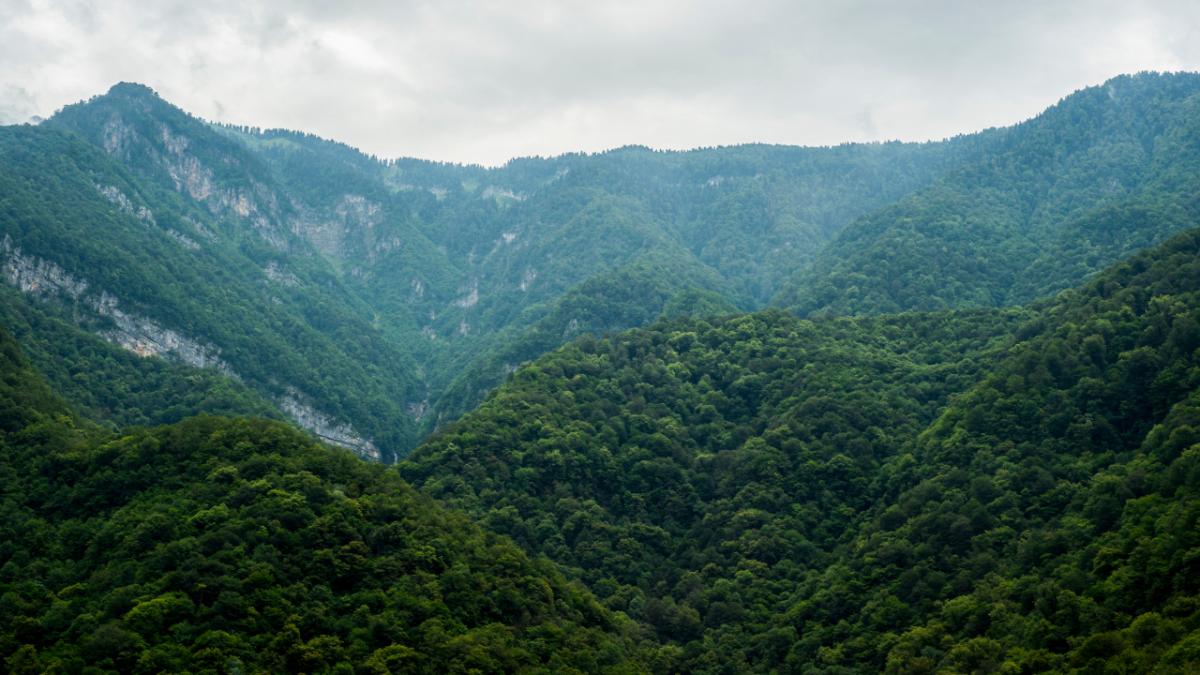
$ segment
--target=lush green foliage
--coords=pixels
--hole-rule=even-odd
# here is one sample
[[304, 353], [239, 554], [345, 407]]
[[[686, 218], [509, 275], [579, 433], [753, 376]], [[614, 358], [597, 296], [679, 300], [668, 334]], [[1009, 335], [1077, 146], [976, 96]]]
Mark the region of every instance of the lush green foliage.
[[497, 346], [481, 354], [469, 353], [460, 356], [455, 370], [460, 373], [438, 399], [433, 411], [438, 422], [450, 421], [472, 406], [520, 365], [554, 349], [565, 340], [581, 334], [600, 335], [650, 323], [660, 316], [717, 316], [736, 313], [739, 309], [726, 299], [720, 279], [704, 270], [680, 264], [666, 256], [650, 255], [620, 268], [592, 277], [547, 305], [532, 305], [496, 339]]
[[[132, 84], [65, 110], [46, 126], [0, 128], [0, 269], [25, 290], [0, 289], [0, 658], [12, 672], [573, 672], [1194, 672], [1200, 668], [1200, 237], [1196, 229], [1101, 273], [1085, 286], [1023, 308], [1000, 308], [1068, 287], [1114, 260], [1197, 223], [1199, 77], [1138, 75], [1075, 94], [1029, 123], [935, 144], [804, 149], [752, 146], [667, 154], [640, 148], [512, 162], [498, 169], [376, 159], [303, 133], [205, 125]], [[508, 376], [475, 412], [437, 433], [395, 469], [361, 463], [274, 421], [194, 416], [206, 412], [271, 415], [293, 394], [400, 455], [424, 430], [454, 418]], [[213, 348], [223, 366], [203, 369], [128, 353], [96, 336], [154, 329], [162, 346], [185, 338]], [[776, 310], [752, 314], [800, 267], [780, 301], [811, 319]]]
[[[253, 229], [234, 212], [214, 215], [207, 207], [144, 180], [77, 138], [49, 128], [9, 127], [0, 129], [0, 231], [23, 256], [52, 263], [88, 286], [78, 298], [46, 288], [41, 294], [60, 313], [97, 332], [113, 331], [112, 319], [95, 311], [105, 297], [116, 298], [122, 311], [211, 347], [240, 379], [273, 402], [294, 391], [331, 417], [350, 422], [385, 450], [397, 451], [412, 443], [417, 429], [403, 408], [417, 393], [411, 358], [370, 325], [370, 311], [341, 286], [333, 274], [316, 261], [292, 266], [290, 281], [276, 282], [263, 270], [279, 252], [265, 253], [269, 246], [260, 239], [246, 239]], [[95, 398], [105, 397], [103, 382], [77, 383]], [[124, 197], [127, 207], [102, 193], [105, 188]], [[50, 341], [51, 335], [30, 335], [30, 340]], [[66, 367], [78, 372], [86, 366], [80, 361]], [[189, 118], [171, 122], [201, 124]], [[154, 419], [154, 413], [128, 413]]]
[[808, 322], [777, 314], [665, 323], [599, 341], [582, 339], [522, 370], [476, 411], [420, 447], [400, 468], [416, 485], [477, 517], [586, 582], [606, 604], [650, 625], [659, 639], [678, 646], [676, 665], [685, 671], [916, 672], [1094, 670], [1107, 659], [1131, 672], [1185, 670], [1197, 666], [1193, 631], [1200, 629], [1200, 595], [1193, 561], [1200, 552], [1196, 523], [1200, 485], [1192, 485], [1200, 370], [1200, 230], [1115, 268], [1091, 284], [1027, 312], [974, 311]]
[[[376, 443], [388, 460], [409, 449], [422, 433], [472, 407], [512, 366], [536, 357], [580, 332], [603, 332], [645, 323], [664, 312], [714, 312], [762, 305], [789, 271], [846, 222], [919, 186], [980, 143], [868, 145], [818, 149], [750, 146], [668, 154], [630, 147], [603, 154], [517, 160], [495, 170], [415, 161], [380, 161], [340, 144], [293, 132], [209, 125], [167, 104], [141, 85], [119, 84], [103, 96], [65, 108], [40, 127], [9, 127], [0, 134], [0, 234], [34, 264], [49, 263], [88, 286], [82, 297], [41, 290], [51, 313], [112, 337], [112, 324], [93, 310], [102, 298], [116, 299], [123, 311], [211, 348], [241, 383], [276, 406], [293, 398]], [[78, 350], [40, 349], [58, 336], [38, 333], [51, 324], [28, 322], [19, 336], [35, 359], [56, 351], [61, 364], [51, 376], [76, 406], [115, 423], [166, 421], [186, 412], [258, 412], [264, 406], [230, 390], [160, 407], [151, 397], [124, 394], [117, 372], [67, 380], [61, 373], [94, 372], [95, 361]], [[239, 389], [198, 374], [210, 391]], [[165, 391], [170, 385], [145, 383], [132, 389]]]
[[[817, 149], [753, 146], [667, 153], [632, 147], [601, 154], [522, 159], [493, 170], [411, 161], [379, 162], [336, 143], [286, 131], [222, 128], [262, 158], [318, 225], [308, 230], [313, 243], [343, 271], [345, 281], [375, 309], [379, 324], [418, 354], [432, 410], [426, 425], [451, 419], [469, 409], [498, 382], [504, 370], [558, 346], [577, 332], [601, 332], [647, 323], [679, 294], [718, 293], [706, 306], [752, 308], [764, 304], [782, 280], [844, 224], [926, 182], [955, 159], [985, 144], [980, 137], [944, 144], [851, 145]], [[347, 199], [371, 205], [373, 215], [364, 223], [347, 217]], [[644, 298], [624, 290], [611, 293], [621, 278], [650, 289]]]
[[0, 329], [0, 432], [7, 434], [20, 431], [36, 422], [67, 414], [69, 409], [50, 389], [44, 380], [30, 365], [15, 340], [4, 331]]
[[8, 672], [308, 672], [389, 673], [630, 671], [631, 646], [623, 622], [544, 563], [532, 562], [511, 542], [486, 532], [416, 493], [390, 470], [320, 446], [280, 423], [200, 417], [176, 425], [117, 436], [74, 429], [58, 403], [26, 365], [11, 339], [2, 335], [0, 397], [5, 425], [0, 451], [0, 651]]
[[36, 369], [51, 385], [56, 394], [66, 400], [74, 410], [92, 421], [118, 427], [172, 423], [200, 413], [281, 417], [274, 407], [249, 388], [213, 369], [198, 369], [162, 359], [142, 357], [109, 343], [79, 327], [50, 304], [33, 302], [9, 288], [0, 288], [0, 323], [20, 343]]
[[849, 314], [1019, 304], [1077, 284], [1088, 275], [1194, 225], [1200, 210], [1193, 187], [1200, 178], [1200, 150], [1195, 141], [1200, 128], [1200, 74], [1143, 74], [1115, 78], [1101, 86], [1079, 91], [1027, 122], [996, 132], [995, 142], [984, 152], [967, 158], [931, 185], [863, 218], [841, 231], [811, 265], [801, 270], [773, 302], [801, 313]]
[[[1197, 76], [1143, 74], [1075, 93], [1036, 119], [1014, 127], [924, 144], [852, 144], [820, 149], [754, 145], [668, 153], [630, 146], [601, 154], [519, 159], [497, 168], [371, 158], [345, 145], [296, 132], [207, 124], [176, 109], [140, 85], [118, 84], [108, 94], [65, 108], [39, 129], [7, 129], [0, 163], [10, 210], [0, 226], [25, 253], [48, 259], [170, 329], [213, 345], [247, 386], [275, 404], [293, 391], [319, 412], [375, 441], [388, 459], [404, 454], [421, 436], [470, 409], [513, 368], [582, 333], [602, 334], [682, 313], [757, 309], [771, 301], [804, 314], [877, 312], [1013, 304], [1073, 285], [1106, 265], [1189, 226], [1196, 212], [1193, 189], [1200, 167], [1194, 148]], [[130, 200], [125, 210], [98, 193], [111, 187]], [[154, 215], [153, 224], [134, 217], [144, 206]]]
[[901, 493], [862, 527], [845, 560], [801, 591], [787, 617], [803, 631], [800, 654], [834, 663], [879, 662], [885, 653], [890, 671], [1008, 669], [1014, 672], [1049, 668], [1089, 672], [1194, 672], [1200, 665], [1200, 577], [1195, 562], [1200, 554], [1200, 484], [1196, 470], [1200, 441], [1200, 231], [1195, 231], [1120, 265], [1080, 291], [1068, 293], [1043, 309], [1041, 318], [1018, 331], [1022, 339], [981, 383], [962, 396], [892, 464], [888, 488]]
[[948, 395], [974, 382], [984, 355], [997, 347], [1023, 314], [991, 312], [966, 316], [910, 315], [878, 320], [807, 322], [779, 313], [740, 316], [722, 320], [671, 322], [622, 334], [606, 341], [583, 339], [521, 370], [477, 411], [430, 440], [400, 466], [405, 476], [431, 494], [476, 514], [489, 526], [554, 559], [591, 586], [606, 603], [652, 625], [660, 639], [685, 645], [685, 670], [761, 661], [764, 655], [747, 656], [772, 646], [770, 616], [784, 612], [790, 588], [831, 562], [838, 542], [875, 497], [868, 489], [889, 457], [933, 420]]

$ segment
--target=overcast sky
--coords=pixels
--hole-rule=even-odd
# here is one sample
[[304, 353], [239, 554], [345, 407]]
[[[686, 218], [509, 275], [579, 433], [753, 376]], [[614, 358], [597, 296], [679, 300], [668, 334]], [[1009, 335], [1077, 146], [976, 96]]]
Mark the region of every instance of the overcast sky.
[[374, 154], [496, 164], [515, 156], [599, 150], [631, 143], [676, 149], [747, 142], [830, 144], [846, 141], [933, 139], [1026, 119], [1075, 89], [1138, 70], [1200, 70], [1200, 2], [927, 1], [913, 2], [607, 0], [474, 2], [385, 0], [368, 2], [209, 0], [0, 1], [0, 123], [22, 122], [103, 91], [119, 80], [144, 82], [175, 104], [203, 118], [241, 124], [299, 129], [343, 141]]

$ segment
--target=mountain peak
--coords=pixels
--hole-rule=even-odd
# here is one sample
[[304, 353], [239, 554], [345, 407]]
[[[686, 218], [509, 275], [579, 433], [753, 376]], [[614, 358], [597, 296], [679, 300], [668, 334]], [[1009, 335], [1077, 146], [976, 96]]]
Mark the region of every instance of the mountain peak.
[[138, 116], [149, 114], [157, 117], [187, 114], [162, 98], [150, 87], [139, 83], [122, 81], [115, 84], [105, 93], [65, 106], [54, 114], [49, 121], [53, 124], [65, 126], [87, 137], [101, 126], [115, 113]]
[[153, 89], [146, 85], [140, 83], [123, 81], [115, 84], [109, 89], [106, 95], [111, 96], [117, 96], [162, 99]]

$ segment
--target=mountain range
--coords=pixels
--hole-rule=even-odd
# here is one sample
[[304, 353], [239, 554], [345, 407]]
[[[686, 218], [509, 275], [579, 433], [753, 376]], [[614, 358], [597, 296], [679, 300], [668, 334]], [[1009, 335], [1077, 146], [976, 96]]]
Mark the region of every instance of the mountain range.
[[[119, 84], [106, 94], [65, 108], [40, 125], [3, 129], [5, 269], [9, 282], [43, 301], [19, 311], [53, 315], [113, 342], [220, 372], [259, 399], [248, 411], [268, 406], [327, 439], [388, 462], [406, 454], [426, 433], [471, 409], [514, 368], [581, 333], [603, 334], [675, 315], [786, 307], [803, 315], [1011, 305], [1069, 286], [1122, 257], [1186, 228], [1193, 215], [1194, 135], [1196, 76], [1143, 74], [1075, 93], [1030, 122], [935, 143], [846, 145], [828, 148], [747, 146], [664, 153], [631, 146], [603, 154], [521, 159], [493, 169], [409, 160], [381, 161], [340, 144], [298, 133], [209, 124], [186, 114], [139, 85]], [[160, 412], [125, 403], [110, 406], [147, 419], [166, 421]], [[29, 349], [36, 364], [50, 360]]]
[[1200, 74], [1139, 73], [1076, 92], [1027, 122], [936, 142], [851, 144], [818, 148], [754, 145], [665, 152], [641, 147], [513, 161], [496, 168], [377, 157], [304, 133], [205, 122], [173, 106], [142, 85], [123, 83], [34, 125], [0, 127], [0, 513], [0, 655], [12, 672], [934, 672], [1189, 672], [1200, 666], [1199, 457], [1200, 453]]

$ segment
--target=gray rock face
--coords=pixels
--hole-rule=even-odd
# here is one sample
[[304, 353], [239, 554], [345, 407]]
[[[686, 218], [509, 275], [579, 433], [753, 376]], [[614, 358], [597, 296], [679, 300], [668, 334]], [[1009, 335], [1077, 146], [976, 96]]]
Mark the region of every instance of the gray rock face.
[[326, 256], [336, 259], [343, 259], [359, 247], [364, 250], [370, 260], [374, 260], [377, 255], [400, 246], [402, 242], [397, 238], [376, 240], [376, 228], [382, 221], [382, 205], [360, 195], [344, 194], [329, 210], [315, 210], [294, 204], [300, 215], [290, 222], [291, 232], [307, 239], [316, 249]]
[[23, 253], [7, 235], [0, 242], [0, 265], [6, 281], [24, 292], [40, 297], [63, 295], [80, 302], [98, 315], [111, 319], [117, 328], [101, 332], [102, 337], [142, 356], [172, 357], [195, 367], [214, 367], [226, 375], [237, 377], [229, 365], [220, 359], [218, 349], [164, 327], [149, 319], [122, 310], [116, 297], [104, 291], [88, 293], [89, 282], [75, 277], [53, 262]]
[[12, 241], [10, 236], [6, 235], [0, 242], [0, 270], [8, 282], [24, 292], [37, 296], [63, 294], [77, 299], [85, 292], [88, 286], [86, 281], [75, 278], [55, 263], [32, 256], [24, 255]]
[[455, 305], [462, 308], [470, 308], [478, 304], [480, 297], [478, 280], [472, 280], [470, 287], [465, 295], [454, 301]]
[[567, 339], [579, 333], [581, 326], [577, 318], [571, 318], [564, 330], [562, 334], [563, 339]]
[[429, 401], [428, 398], [417, 402], [409, 402], [406, 407], [406, 409], [410, 416], [417, 420], [421, 420], [430, 409]]
[[[241, 379], [230, 365], [221, 359], [218, 348], [165, 327], [147, 317], [128, 312], [121, 308], [119, 299], [105, 291], [92, 288], [86, 280], [77, 278], [55, 263], [22, 252], [6, 234], [0, 242], [0, 273], [8, 283], [35, 297], [65, 296], [98, 315], [110, 319], [114, 327], [99, 333], [101, 337], [143, 357], [157, 357], [174, 359], [198, 368], [213, 368], [234, 379]], [[317, 410], [303, 400], [303, 394], [290, 386], [286, 394], [276, 400], [282, 411], [289, 416], [300, 426], [330, 443], [350, 449], [365, 458], [377, 461], [381, 459], [381, 453], [371, 440], [364, 438], [351, 427]]]
[[[109, 185], [93, 184], [99, 193], [116, 206], [120, 212], [135, 218], [145, 224], [152, 226], [157, 226], [157, 222], [152, 211], [144, 205], [135, 205], [131, 199], [117, 187]], [[201, 248], [199, 243], [187, 235], [175, 229], [163, 228], [165, 233], [186, 249], [197, 250]], [[201, 227], [193, 221], [189, 221], [200, 231]]]
[[522, 292], [527, 292], [535, 280], [537, 279], [538, 273], [536, 269], [530, 267], [523, 272], [519, 287]]
[[169, 236], [185, 248], [191, 250], [200, 250], [200, 244], [190, 237], [176, 230], [170, 230], [166, 230], [167, 235]]
[[349, 228], [368, 229], [372, 228], [381, 221], [381, 206], [377, 203], [367, 199], [361, 195], [345, 194], [335, 210], [337, 214]]
[[128, 125], [123, 122], [119, 116], [113, 115], [104, 125], [101, 132], [101, 143], [107, 153], [128, 160], [128, 148], [136, 138], [136, 132]]
[[95, 184], [97, 191], [116, 206], [123, 213], [130, 215], [147, 224], [152, 225], [157, 225], [152, 212], [145, 206], [134, 206], [133, 201], [118, 188], [114, 186]]
[[296, 287], [300, 285], [300, 280], [296, 275], [274, 261], [270, 261], [264, 268], [264, 273], [270, 281], [288, 287]]
[[232, 368], [219, 357], [219, 349], [164, 327], [148, 318], [123, 311], [115, 297], [103, 291], [98, 297], [89, 299], [87, 304], [100, 315], [110, 318], [117, 328], [100, 333], [103, 337], [141, 356], [172, 357], [189, 365], [200, 368], [211, 367], [230, 377], [239, 378]]
[[286, 236], [275, 224], [278, 218], [276, 199], [265, 186], [252, 182], [249, 189], [213, 188], [212, 171], [201, 164], [194, 156], [184, 156], [176, 163], [168, 165], [180, 191], [185, 191], [193, 198], [201, 202], [215, 215], [232, 215], [250, 222], [256, 233], [273, 248], [282, 251], [289, 250]]
[[312, 214], [307, 214], [302, 217], [294, 219], [291, 223], [291, 228], [294, 233], [305, 238], [323, 255], [333, 258], [341, 258], [343, 253], [343, 229], [341, 224], [335, 221], [327, 219], [322, 219]]
[[281, 409], [301, 426], [326, 441], [351, 450], [365, 458], [378, 461], [382, 458], [380, 452], [370, 439], [365, 439], [347, 424], [341, 423], [318, 411], [302, 400], [302, 393], [290, 387], [287, 394], [277, 400]]
[[[196, 152], [191, 138], [184, 131], [159, 121], [155, 133], [143, 136], [136, 125], [130, 124], [119, 113], [114, 113], [101, 129], [100, 143], [106, 152], [128, 164], [133, 162], [133, 155], [144, 152], [165, 171], [177, 191], [204, 205], [214, 215], [240, 218], [248, 222], [266, 243], [279, 250], [287, 250], [289, 241], [282, 222], [279, 200], [274, 192], [261, 182], [251, 178], [248, 183], [230, 187], [221, 183], [219, 175], [210, 164], [223, 161], [237, 162], [235, 158], [223, 157], [205, 162]], [[120, 209], [144, 221], [153, 223], [153, 215], [144, 207], [136, 207], [129, 198], [114, 187], [96, 185], [97, 189]], [[188, 248], [193, 247], [185, 240], [179, 241]]]
[[488, 185], [481, 193], [480, 197], [483, 199], [503, 199], [515, 201], [524, 201], [529, 196], [522, 193], [517, 193], [510, 189], [492, 185]]

